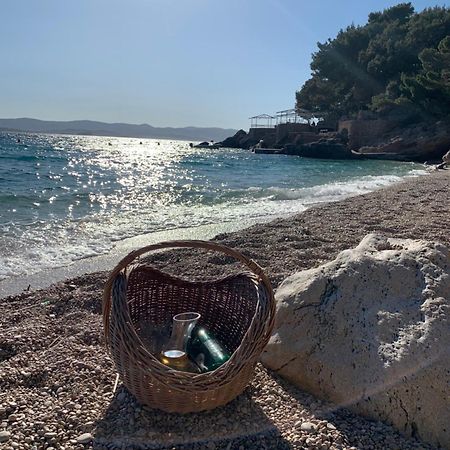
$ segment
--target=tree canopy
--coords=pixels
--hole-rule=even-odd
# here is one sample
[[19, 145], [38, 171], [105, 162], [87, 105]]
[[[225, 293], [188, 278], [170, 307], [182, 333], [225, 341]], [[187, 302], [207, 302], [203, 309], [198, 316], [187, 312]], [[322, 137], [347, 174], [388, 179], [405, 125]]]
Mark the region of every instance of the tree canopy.
[[388, 113], [396, 110], [413, 112], [419, 115], [437, 116], [450, 114], [450, 9], [446, 7], [428, 8], [417, 14], [411, 3], [402, 3], [380, 12], [374, 12], [369, 15], [367, 24], [360, 26], [351, 25], [339, 32], [335, 38], [323, 43], [318, 43], [318, 51], [313, 53], [311, 65], [312, 75], [295, 95], [297, 108], [306, 109], [322, 114], [327, 112], [342, 115], [350, 115], [360, 110], [372, 110], [381, 113]]

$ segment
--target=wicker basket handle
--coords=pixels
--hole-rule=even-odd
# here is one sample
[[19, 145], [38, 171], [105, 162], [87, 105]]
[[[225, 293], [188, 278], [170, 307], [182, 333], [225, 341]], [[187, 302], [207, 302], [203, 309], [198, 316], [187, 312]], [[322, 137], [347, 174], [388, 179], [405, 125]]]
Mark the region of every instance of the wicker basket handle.
[[262, 280], [268, 289], [271, 288], [270, 283], [262, 268], [257, 263], [243, 255], [239, 252], [229, 247], [209, 241], [195, 240], [182, 240], [178, 241], [168, 241], [149, 245], [133, 251], [131, 252], [118, 263], [111, 273], [106, 286], [112, 285], [113, 282], [118, 273], [125, 268], [138, 257], [146, 253], [157, 250], [172, 248], [200, 248], [212, 251], [221, 252], [236, 259], [246, 266]]
[[168, 241], [149, 245], [133, 251], [118, 263], [120, 267], [119, 271], [123, 269], [135, 259], [140, 256], [151, 251], [170, 248], [200, 248], [208, 250], [221, 252], [236, 259], [248, 267], [253, 272], [260, 277], [264, 273], [261, 267], [252, 260], [246, 257], [239, 252], [229, 247], [209, 241], [195, 240], [181, 240], [179, 241]]
[[133, 251], [123, 258], [116, 266], [111, 273], [106, 283], [103, 298], [103, 316], [105, 331], [107, 330], [109, 313], [111, 306], [111, 294], [112, 286], [117, 275], [138, 257], [146, 253], [157, 250], [172, 248], [199, 248], [211, 251], [221, 252], [236, 259], [249, 268], [253, 273], [257, 275], [273, 298], [273, 292], [270, 280], [259, 265], [236, 250], [220, 244], [209, 241], [195, 240], [178, 240], [176, 241], [168, 241], [149, 245]]

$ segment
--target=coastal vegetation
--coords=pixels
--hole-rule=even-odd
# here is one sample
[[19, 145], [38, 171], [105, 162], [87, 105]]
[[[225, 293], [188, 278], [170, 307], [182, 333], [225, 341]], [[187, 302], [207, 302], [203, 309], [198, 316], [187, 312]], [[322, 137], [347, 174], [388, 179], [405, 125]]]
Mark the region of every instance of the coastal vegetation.
[[418, 13], [408, 1], [378, 12], [371, 12], [365, 25], [352, 24], [324, 43], [318, 43], [318, 50], [312, 54], [311, 76], [296, 93], [296, 114], [300, 117], [315, 117], [323, 119], [313, 125], [296, 123], [297, 118], [281, 118], [274, 128], [250, 129], [248, 134], [241, 130], [232, 137], [223, 141], [222, 145], [230, 147], [253, 148], [258, 145], [278, 153], [311, 158], [338, 159], [378, 159], [435, 163], [442, 164], [442, 157], [450, 150], [450, 7], [429, 7]]
[[402, 3], [382, 11], [370, 13], [367, 24], [361, 26], [351, 25], [338, 33], [336, 37], [318, 45], [318, 51], [313, 53], [311, 65], [312, 75], [296, 94], [296, 105], [298, 109], [305, 109], [322, 114], [331, 113], [336, 116], [355, 116], [359, 110], [371, 110], [382, 116], [399, 116], [411, 121], [433, 120], [450, 114], [450, 7], [431, 7], [417, 13], [411, 3]]

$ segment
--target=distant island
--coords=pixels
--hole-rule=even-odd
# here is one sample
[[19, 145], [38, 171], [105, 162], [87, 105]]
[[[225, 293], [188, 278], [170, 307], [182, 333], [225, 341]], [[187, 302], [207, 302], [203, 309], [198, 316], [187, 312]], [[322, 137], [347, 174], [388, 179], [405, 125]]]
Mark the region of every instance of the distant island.
[[25, 132], [89, 135], [126, 137], [165, 139], [187, 140], [198, 141], [211, 140], [218, 141], [224, 139], [237, 131], [233, 129], [226, 129], [215, 127], [185, 127], [181, 128], [165, 127], [154, 127], [148, 124], [107, 123], [103, 122], [87, 120], [63, 121], [48, 121], [29, 118], [11, 118], [9, 119], [0, 119], [0, 131]]

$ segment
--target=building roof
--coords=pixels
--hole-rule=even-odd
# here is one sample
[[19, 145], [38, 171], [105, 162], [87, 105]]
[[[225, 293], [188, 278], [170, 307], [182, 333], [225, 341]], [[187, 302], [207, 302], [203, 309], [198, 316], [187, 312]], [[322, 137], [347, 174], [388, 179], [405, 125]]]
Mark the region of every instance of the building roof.
[[254, 116], [253, 116], [248, 119], [275, 119], [275, 116], [273, 116], [266, 114], [262, 114]]

